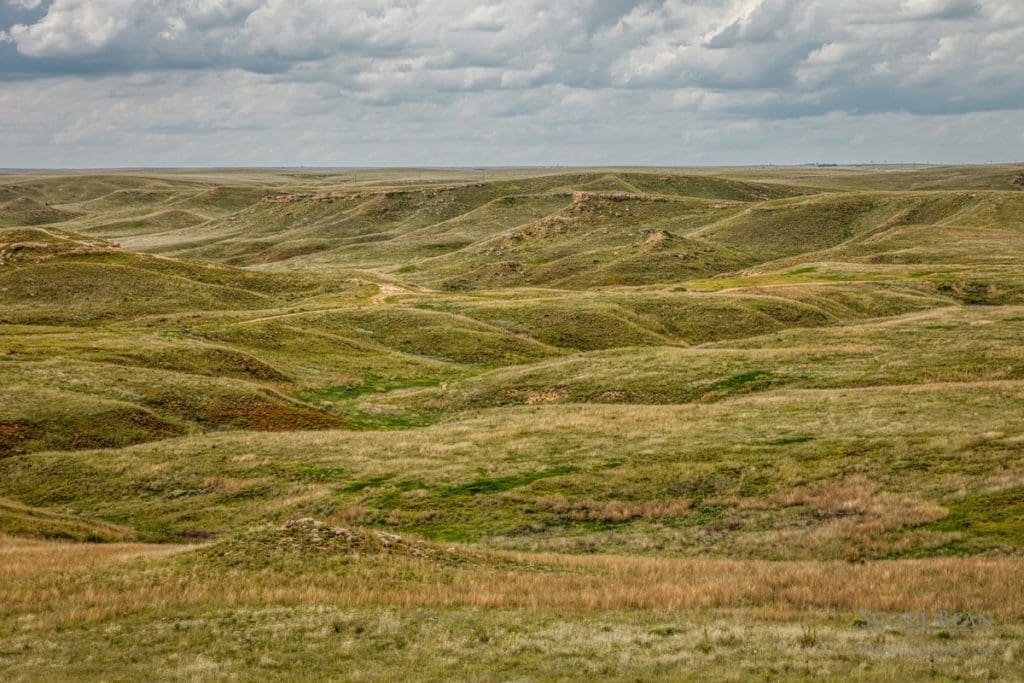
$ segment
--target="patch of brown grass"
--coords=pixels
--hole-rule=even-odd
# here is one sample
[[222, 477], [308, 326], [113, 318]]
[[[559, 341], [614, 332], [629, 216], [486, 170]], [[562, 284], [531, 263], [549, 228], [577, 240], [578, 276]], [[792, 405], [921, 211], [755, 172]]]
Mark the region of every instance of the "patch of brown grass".
[[538, 391], [532, 391], [527, 394], [525, 401], [525, 405], [534, 405], [544, 403], [556, 403], [565, 399], [570, 394], [567, 390], [560, 388], [549, 388], [549, 389]]
[[854, 476], [839, 480], [823, 480], [795, 488], [780, 491], [771, 496], [752, 498], [728, 497], [714, 501], [741, 511], [766, 511], [777, 515], [779, 508], [794, 508], [804, 512], [783, 526], [744, 535], [738, 543], [761, 556], [771, 548], [770, 557], [778, 559], [801, 559], [818, 553], [853, 560], [936, 546], [954, 539], [954, 535], [927, 531], [907, 531], [906, 528], [941, 519], [949, 513], [942, 505], [904, 494], [879, 490], [879, 485], [863, 476]]
[[70, 573], [81, 573], [128, 559], [143, 557], [162, 557], [190, 550], [195, 546], [130, 543], [80, 543], [47, 541], [19, 538], [0, 534], [0, 584], [6, 590], [11, 588], [14, 581], [30, 578], [46, 580]]
[[944, 517], [948, 512], [938, 504], [895, 493], [879, 491], [877, 485], [861, 475], [840, 481], [821, 481], [780, 493], [772, 498], [772, 502], [783, 507], [802, 506], [811, 510], [819, 518], [847, 520], [850, 532], [856, 535], [869, 536], [905, 526], [926, 523]]
[[297, 562], [288, 569], [276, 563], [245, 568], [226, 567], [184, 556], [189, 562], [123, 563], [131, 558], [158, 557], [182, 551], [181, 547], [116, 544], [98, 546], [5, 540], [0, 547], [0, 603], [6, 613], [47, 613], [58, 622], [101, 619], [147, 609], [229, 608], [313, 604], [337, 606], [453, 607], [604, 610], [619, 609], [658, 609], [755, 608], [768, 615], [799, 610], [984, 610], [1009, 616], [1024, 609], [1024, 560], [1012, 558], [950, 558], [867, 562], [785, 562], [548, 555], [499, 553], [477, 556], [482, 561], [464, 564], [440, 562], [433, 558], [395, 555], [347, 557], [338, 565]]

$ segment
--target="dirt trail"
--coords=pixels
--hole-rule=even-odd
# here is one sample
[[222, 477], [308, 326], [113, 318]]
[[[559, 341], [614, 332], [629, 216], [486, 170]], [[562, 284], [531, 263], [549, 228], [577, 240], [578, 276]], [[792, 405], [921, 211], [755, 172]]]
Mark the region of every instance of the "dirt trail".
[[[350, 310], [366, 304], [361, 302], [353, 302], [353, 303], [340, 306], [282, 313], [258, 317], [236, 323], [240, 325], [244, 325], [285, 318], [305, 316], [314, 313], [325, 313]], [[387, 297], [398, 294], [410, 293], [414, 291], [391, 283], [371, 283], [376, 285], [379, 291], [367, 301], [371, 304], [380, 304], [385, 303]]]
[[371, 303], [383, 303], [387, 297], [398, 294], [407, 293], [411, 291], [399, 286], [387, 283], [378, 283], [379, 292], [370, 299]]

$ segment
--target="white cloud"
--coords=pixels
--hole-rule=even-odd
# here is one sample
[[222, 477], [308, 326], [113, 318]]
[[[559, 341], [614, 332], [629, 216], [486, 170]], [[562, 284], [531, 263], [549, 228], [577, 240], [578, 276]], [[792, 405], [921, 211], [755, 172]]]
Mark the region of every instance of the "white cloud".
[[[463, 143], [438, 145], [444, 153], [508, 141], [521, 150], [543, 150], [574, 136], [612, 153], [624, 139], [659, 154], [665, 130], [718, 153], [752, 135], [797, 131], [816, 120], [824, 131], [841, 119], [847, 126], [859, 116], [934, 117], [954, 132], [948, 118], [1024, 109], [1024, 4], [990, 0], [730, 0], [712, 3], [687, 0], [610, 0], [487, 2], [464, 0], [48, 0], [7, 0], [14, 14], [0, 13], [0, 78], [41, 110], [26, 105], [0, 112], [7, 134], [29, 133], [36, 145], [71, 146], [132, 135], [158, 140], [206, 140], [213, 131], [231, 131], [231, 139], [245, 138], [244, 130], [261, 131], [256, 148], [269, 154], [275, 142], [316, 130], [321, 142], [385, 150], [411, 130], [439, 139], [456, 134]], [[68, 122], [53, 120], [35, 93], [60, 91]], [[857, 150], [869, 150], [872, 138], [847, 130], [836, 139], [865, 139]], [[935, 127], [908, 126], [906, 133], [920, 138]]]

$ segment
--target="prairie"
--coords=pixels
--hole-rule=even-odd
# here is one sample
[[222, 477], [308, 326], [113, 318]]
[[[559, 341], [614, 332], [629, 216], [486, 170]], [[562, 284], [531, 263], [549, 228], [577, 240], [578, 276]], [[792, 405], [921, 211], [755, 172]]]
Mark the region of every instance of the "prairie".
[[556, 169], [292, 171], [262, 170], [12, 173], [0, 176], [0, 672], [5, 679], [190, 680], [449, 678], [773, 679], [1020, 678], [1024, 603], [1024, 197], [1010, 165], [903, 169]]

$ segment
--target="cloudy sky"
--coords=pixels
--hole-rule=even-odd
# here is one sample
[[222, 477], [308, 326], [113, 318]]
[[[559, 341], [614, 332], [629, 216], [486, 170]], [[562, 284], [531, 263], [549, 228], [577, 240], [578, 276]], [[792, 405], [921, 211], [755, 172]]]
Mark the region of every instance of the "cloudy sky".
[[1024, 0], [520, 0], [501, 2], [450, 0], [0, 0], [0, 167], [86, 167], [192, 165], [567, 165], [646, 164], [683, 165], [826, 162], [973, 162], [1024, 160]]

